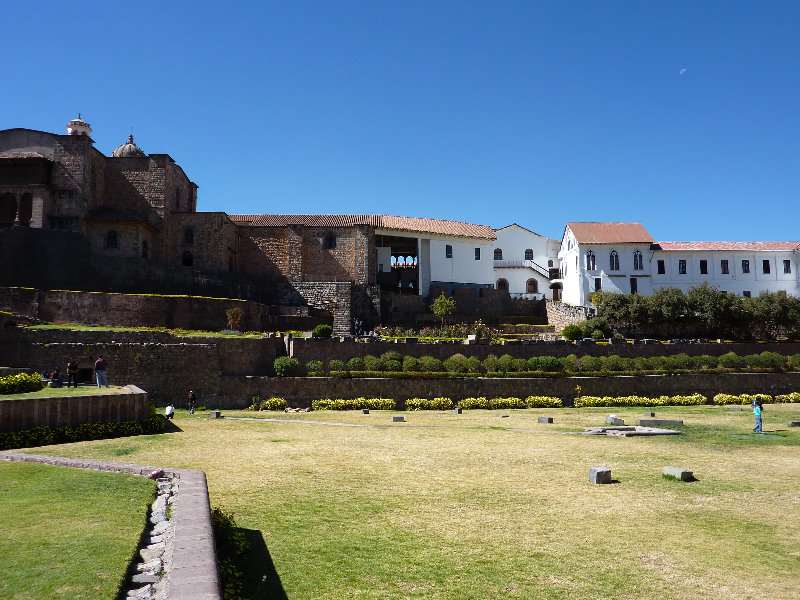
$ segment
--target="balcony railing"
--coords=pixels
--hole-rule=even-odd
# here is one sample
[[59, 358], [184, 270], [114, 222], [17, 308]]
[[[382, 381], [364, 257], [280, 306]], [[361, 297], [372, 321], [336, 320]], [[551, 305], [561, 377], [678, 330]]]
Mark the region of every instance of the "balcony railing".
[[528, 268], [534, 270], [544, 276], [550, 278], [549, 275], [548, 269], [541, 266], [532, 260], [494, 260], [494, 268]]

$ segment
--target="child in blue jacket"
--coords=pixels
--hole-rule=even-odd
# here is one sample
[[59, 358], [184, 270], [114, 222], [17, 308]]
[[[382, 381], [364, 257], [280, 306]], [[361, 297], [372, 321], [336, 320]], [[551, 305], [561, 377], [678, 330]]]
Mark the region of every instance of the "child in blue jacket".
[[752, 431], [759, 433], [762, 433], [762, 416], [763, 404], [761, 400], [756, 400], [754, 403], [754, 408], [753, 408], [755, 419], [755, 426]]

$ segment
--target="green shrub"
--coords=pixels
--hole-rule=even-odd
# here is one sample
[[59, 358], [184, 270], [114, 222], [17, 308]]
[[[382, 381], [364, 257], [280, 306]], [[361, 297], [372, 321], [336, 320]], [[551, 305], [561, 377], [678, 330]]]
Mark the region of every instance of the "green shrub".
[[580, 325], [574, 324], [569, 324], [563, 328], [561, 333], [564, 338], [568, 340], [576, 340], [584, 338], [584, 332]]
[[687, 370], [692, 368], [692, 359], [685, 353], [681, 353], [671, 356], [665, 357], [666, 368], [670, 370]]
[[624, 371], [626, 365], [625, 360], [617, 355], [611, 355], [606, 357], [602, 362], [602, 370], [609, 372], [615, 372]]
[[23, 373], [0, 377], [0, 395], [27, 393], [41, 390], [44, 386], [41, 375], [35, 373], [31, 374]]
[[366, 355], [364, 358], [364, 371], [382, 372], [386, 370], [386, 366], [384, 362], [380, 358], [370, 355]]
[[377, 398], [369, 398], [360, 397], [352, 399], [321, 399], [312, 401], [312, 410], [358, 410], [366, 408], [373, 410], [392, 410], [396, 409], [396, 404], [393, 399]]
[[788, 394], [781, 395], [775, 396], [775, 401], [781, 403], [800, 403], [800, 393], [796, 392], [792, 392]]
[[420, 361], [420, 367], [423, 372], [439, 372], [443, 370], [442, 361], [434, 357], [430, 356], [423, 356], [419, 359]]
[[500, 397], [494, 398], [490, 401], [490, 407], [493, 409], [523, 409], [527, 408], [527, 404], [522, 399], [515, 397]]
[[467, 372], [466, 357], [462, 354], [458, 353], [449, 357], [442, 362], [443, 366], [448, 372], [455, 373], [463, 373]]
[[692, 368], [700, 370], [709, 370], [716, 369], [719, 364], [719, 360], [718, 357], [708, 355], [692, 356], [691, 359]]
[[527, 371], [527, 361], [524, 359], [514, 359], [512, 362], [512, 366], [511, 371], [518, 373], [525, 372]]
[[490, 407], [489, 402], [486, 397], [468, 397], [470, 398], [465, 398], [458, 402], [458, 404], [461, 408], [465, 410], [476, 409], [487, 409]]
[[385, 362], [390, 360], [400, 362], [398, 363], [403, 363], [403, 356], [400, 352], [396, 351], [387, 351], [382, 354], [380, 358]]
[[432, 400], [424, 398], [414, 398], [406, 400], [406, 409], [410, 411], [429, 410], [449, 410], [453, 408], [453, 403], [450, 398], [438, 397]]
[[545, 396], [528, 396], [525, 401], [526, 405], [530, 408], [561, 408], [563, 405], [562, 400], [558, 398]]
[[700, 394], [695, 394], [688, 396], [661, 396], [656, 398], [652, 398], [637, 396], [613, 397], [607, 397], [585, 396], [575, 399], [575, 405], [577, 408], [586, 407], [603, 407], [607, 406], [611, 407], [642, 406], [678, 406], [699, 405], [706, 404], [707, 398]]
[[747, 394], [734, 395], [728, 394], [716, 394], [713, 399], [714, 404], [736, 404], [749, 405], [757, 400], [761, 400], [762, 403], [772, 403], [772, 396], [765, 394], [757, 394], [753, 395]]
[[542, 371], [547, 372], [560, 372], [564, 370], [564, 361], [556, 357], [550, 356], [543, 356], [539, 358], [539, 363]]
[[767, 351], [763, 351], [760, 356], [762, 367], [772, 369], [776, 371], [782, 371], [787, 365], [787, 357], [778, 353]]
[[332, 336], [333, 330], [332, 326], [325, 324], [320, 324], [315, 327], [312, 331], [313, 337], [320, 338], [329, 338]]
[[497, 370], [502, 372], [507, 373], [513, 370], [513, 357], [507, 354], [503, 354], [498, 360], [497, 366]]
[[212, 524], [214, 532], [214, 539], [223, 600], [239, 600], [243, 589], [242, 578], [242, 572], [235, 567], [250, 547], [243, 532], [237, 525], [234, 519], [234, 515], [220, 508], [213, 508], [211, 512]]
[[601, 340], [605, 338], [604, 333], [603, 331], [599, 329], [595, 329], [591, 334], [591, 338], [594, 340]]
[[467, 372], [479, 374], [484, 372], [481, 360], [474, 356], [471, 356], [466, 359]]
[[800, 370], [800, 354], [794, 354], [788, 358], [788, 362], [789, 366], [792, 370]]
[[485, 372], [495, 372], [499, 371], [498, 366], [498, 359], [494, 354], [490, 354], [481, 362]]
[[391, 359], [384, 361], [385, 370], [388, 372], [402, 372], [403, 369], [401, 361]]
[[730, 352], [719, 357], [719, 366], [726, 369], [739, 370], [746, 368], [746, 360], [732, 352]]
[[360, 357], [354, 357], [347, 361], [347, 370], [352, 371], [364, 371], [364, 359]]
[[421, 368], [420, 360], [414, 357], [407, 356], [403, 359], [402, 368], [403, 372], [420, 372]]
[[339, 371], [345, 371], [346, 366], [343, 360], [333, 359], [328, 362], [328, 372]]
[[284, 398], [277, 397], [274, 397], [264, 400], [259, 403], [259, 410], [266, 411], [282, 411], [288, 407], [287, 403]]
[[277, 375], [281, 377], [287, 377], [294, 376], [297, 372], [299, 368], [299, 362], [297, 359], [286, 356], [280, 356], [274, 360], [273, 366]]
[[581, 370], [587, 372], [597, 372], [601, 371], [603, 366], [603, 360], [599, 357], [586, 355], [580, 358]]
[[261, 403], [260, 396], [256, 395], [257, 396], [253, 396], [251, 400], [251, 405], [245, 410], [256, 411], [260, 410], [260, 405]]
[[307, 374], [313, 376], [319, 376], [323, 374], [323, 363], [318, 360], [312, 360], [307, 362], [305, 366]]

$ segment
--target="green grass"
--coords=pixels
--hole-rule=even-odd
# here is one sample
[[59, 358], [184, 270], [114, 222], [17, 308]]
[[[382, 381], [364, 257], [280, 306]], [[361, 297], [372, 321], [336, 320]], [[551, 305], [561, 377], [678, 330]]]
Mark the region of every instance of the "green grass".
[[27, 463], [0, 462], [0, 598], [5, 600], [96, 599], [114, 599], [131, 560], [136, 552], [140, 536], [145, 526], [146, 512], [155, 495], [155, 483], [143, 477], [105, 473]]
[[[646, 408], [546, 409], [400, 413], [385, 411], [293, 414], [223, 411], [223, 415], [278, 419], [272, 421], [213, 420], [177, 411], [178, 433], [48, 447], [34, 452], [80, 457], [113, 459], [124, 454], [131, 462], [203, 469], [207, 475], [212, 505], [232, 511], [250, 538], [259, 542], [246, 568], [247, 598], [289, 597], [293, 600], [357, 598], [512, 599], [596, 599], [795, 598], [800, 585], [800, 507], [797, 492], [799, 431], [785, 426], [800, 414], [799, 405], [769, 405], [764, 415], [766, 431], [778, 431], [780, 438], [730, 437], [752, 429], [752, 414], [714, 406], [655, 408], [656, 417], [685, 419], [682, 435], [630, 439], [569, 435], [585, 426], [602, 425], [610, 411], [632, 423]], [[607, 464], [618, 484], [600, 486], [588, 484], [588, 467]], [[667, 464], [692, 469], [698, 481], [677, 484], [661, 477]], [[542, 414], [556, 418], [552, 426], [536, 422]], [[392, 414], [405, 414], [406, 423], [391, 423]], [[342, 427], [320, 423], [335, 422], [370, 427]], [[258, 588], [262, 574], [269, 580]]]
[[100, 326], [73, 324], [41, 324], [39, 325], [27, 326], [27, 329], [36, 330], [57, 330], [90, 331], [129, 332], [162, 332], [169, 333], [176, 336], [191, 337], [219, 337], [260, 338], [264, 332], [242, 332], [220, 331], [189, 330], [181, 329], [169, 329], [165, 327], [129, 327], [107, 326]]
[[14, 394], [2, 395], [0, 399], [27, 398], [36, 398], [59, 397], [116, 394], [128, 393], [122, 386], [114, 386], [99, 388], [94, 385], [84, 385], [77, 388], [73, 387], [52, 388], [46, 387], [38, 391]]

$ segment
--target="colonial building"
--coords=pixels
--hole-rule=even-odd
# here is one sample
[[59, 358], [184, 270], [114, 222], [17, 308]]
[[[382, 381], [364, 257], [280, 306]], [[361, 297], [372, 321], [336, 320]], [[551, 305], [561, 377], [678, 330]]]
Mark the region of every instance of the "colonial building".
[[513, 299], [540, 300], [548, 295], [551, 280], [558, 277], [559, 270], [558, 263], [559, 241], [538, 234], [515, 223], [495, 231], [496, 239], [493, 246], [494, 287], [499, 290], [507, 290]]
[[763, 291], [783, 291], [800, 298], [800, 279], [797, 274], [800, 263], [800, 242], [656, 242], [640, 223], [583, 223], [571, 222], [566, 225], [559, 254], [560, 278], [554, 281], [553, 286], [561, 289], [561, 298], [565, 303], [577, 306], [589, 306], [591, 293], [597, 291], [649, 294], [658, 289], [672, 287], [685, 291], [704, 283], [715, 286], [724, 291], [746, 296], [757, 295]]

